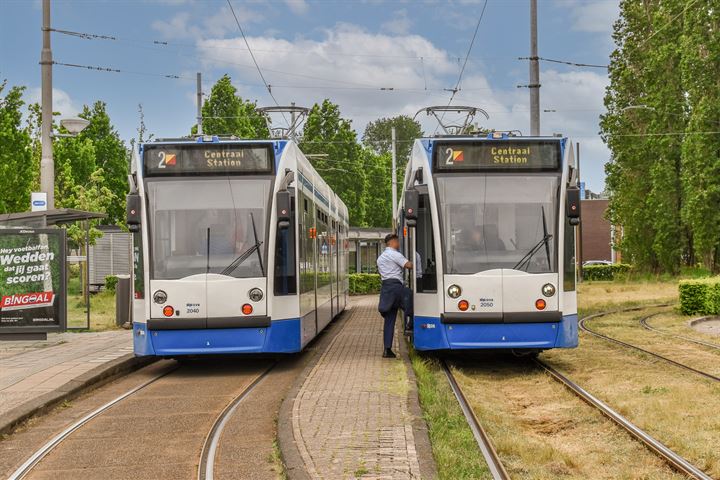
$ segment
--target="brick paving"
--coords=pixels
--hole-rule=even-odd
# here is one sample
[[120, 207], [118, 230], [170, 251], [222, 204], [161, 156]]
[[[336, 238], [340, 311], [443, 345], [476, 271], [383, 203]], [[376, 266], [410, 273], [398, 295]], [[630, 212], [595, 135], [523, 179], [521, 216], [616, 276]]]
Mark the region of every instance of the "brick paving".
[[123, 330], [100, 332], [49, 334], [47, 341], [0, 341], [0, 415], [53, 390], [57, 389], [102, 364], [132, 353], [132, 332]]
[[[313, 478], [331, 479], [346, 478], [381, 479], [399, 479], [420, 478], [420, 470], [408, 402], [408, 391], [410, 387], [405, 364], [401, 359], [382, 359], [382, 319], [377, 311], [377, 297], [365, 297], [356, 300], [345, 324], [309, 374], [293, 403], [292, 416], [293, 435], [308, 473]], [[396, 333], [395, 341], [396, 347], [399, 337]]]

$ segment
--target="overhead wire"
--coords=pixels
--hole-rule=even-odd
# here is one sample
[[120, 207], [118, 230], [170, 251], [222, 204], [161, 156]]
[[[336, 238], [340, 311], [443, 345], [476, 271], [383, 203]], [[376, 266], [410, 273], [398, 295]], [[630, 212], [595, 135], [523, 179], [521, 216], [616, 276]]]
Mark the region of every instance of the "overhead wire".
[[[448, 102], [447, 106], [449, 107], [456, 95], [459, 90], [463, 75], [470, 55], [479, 30], [480, 25], [484, 15], [488, 2], [488, 0], [485, 0], [484, 4], [479, 17], [467, 52], [454, 89], [452, 89], [452, 93]], [[445, 115], [445, 112], [443, 112], [434, 133], [436, 133]]]

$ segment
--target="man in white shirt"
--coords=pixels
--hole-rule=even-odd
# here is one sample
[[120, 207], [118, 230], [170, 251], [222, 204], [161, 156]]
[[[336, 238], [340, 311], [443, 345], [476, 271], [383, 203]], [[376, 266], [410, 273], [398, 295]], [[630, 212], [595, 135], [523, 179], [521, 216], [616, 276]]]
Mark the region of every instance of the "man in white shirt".
[[377, 266], [382, 282], [378, 309], [384, 319], [384, 349], [383, 358], [395, 358], [396, 356], [392, 350], [395, 323], [398, 310], [401, 306], [408, 312], [408, 301], [411, 297], [408, 290], [403, 283], [403, 269], [412, 269], [413, 264], [399, 252], [399, 237], [392, 233], [385, 237], [386, 248], [377, 260]]

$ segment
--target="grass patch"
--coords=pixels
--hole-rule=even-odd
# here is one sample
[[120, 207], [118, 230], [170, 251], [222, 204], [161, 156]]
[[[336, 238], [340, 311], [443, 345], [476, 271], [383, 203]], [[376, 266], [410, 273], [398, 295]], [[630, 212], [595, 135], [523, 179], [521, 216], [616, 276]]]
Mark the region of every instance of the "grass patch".
[[677, 281], [595, 281], [578, 284], [578, 307], [582, 314], [586, 315], [611, 309], [662, 303], [674, 303], [678, 301], [678, 292]]
[[436, 360], [424, 358], [412, 349], [410, 355], [417, 380], [419, 397], [425, 420], [428, 426], [433, 453], [440, 480], [467, 479], [480, 479], [491, 478], [485, 462], [444, 374]]
[[278, 480], [287, 480], [287, 475], [284, 464], [282, 460], [282, 457], [278, 442], [277, 440], [273, 440], [273, 447], [272, 451], [270, 455], [269, 462], [273, 465], [272, 469], [277, 475]]
[[[720, 441], [720, 418], [714, 413], [720, 410], [720, 383], [708, 380], [641, 353], [581, 333], [581, 347], [571, 350], [555, 350], [543, 353], [543, 358], [639, 426], [715, 478], [720, 478], [720, 451], [716, 448]], [[615, 314], [593, 320], [591, 326], [601, 332], [716, 375], [720, 370], [720, 353], [691, 343], [646, 331], [639, 326], [638, 320], [648, 311]], [[658, 326], [666, 316], [672, 321], [684, 321], [677, 313], [668, 312], [652, 319], [652, 325]]]
[[[115, 324], [115, 297], [114, 293], [105, 291], [95, 294], [91, 294], [90, 299], [90, 330], [95, 331], [100, 331], [113, 329], [117, 328]], [[85, 300], [82, 295], [74, 294], [70, 294], [67, 299], [68, 309], [68, 328], [83, 328], [87, 325]]]
[[475, 359], [466, 358], [455, 370], [455, 374], [476, 414], [491, 438], [507, 470], [513, 479], [671, 479], [680, 478], [660, 460], [618, 428], [531, 363], [507, 356], [488, 355]]

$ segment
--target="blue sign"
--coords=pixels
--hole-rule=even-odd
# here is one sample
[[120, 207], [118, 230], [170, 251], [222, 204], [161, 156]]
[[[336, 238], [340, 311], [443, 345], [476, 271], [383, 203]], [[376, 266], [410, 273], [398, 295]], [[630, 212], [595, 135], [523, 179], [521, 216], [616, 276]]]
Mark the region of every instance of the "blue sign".
[[42, 200], [34, 200], [32, 203], [33, 206], [38, 206], [38, 207], [47, 205], [46, 204], [46, 201]]
[[580, 198], [581, 200], [586, 199], [586, 195], [585, 182], [580, 182], [579, 186], [580, 192]]

